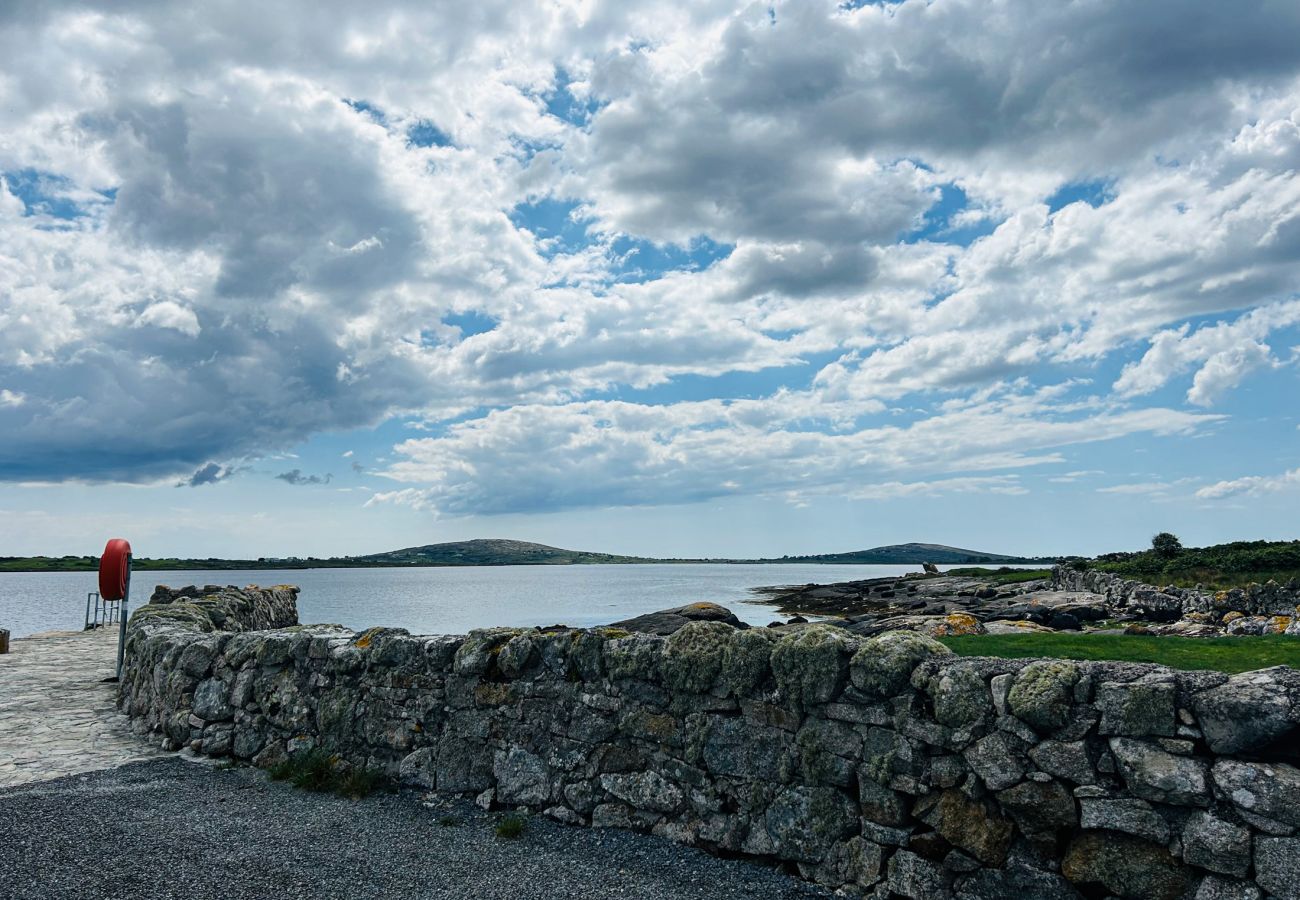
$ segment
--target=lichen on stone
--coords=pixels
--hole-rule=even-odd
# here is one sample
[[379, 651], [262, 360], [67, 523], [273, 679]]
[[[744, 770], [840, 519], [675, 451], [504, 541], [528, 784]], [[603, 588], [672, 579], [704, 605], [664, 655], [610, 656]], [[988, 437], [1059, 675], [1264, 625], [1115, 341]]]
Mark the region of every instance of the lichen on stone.
[[514, 636], [502, 646], [497, 658], [498, 667], [504, 676], [508, 678], [518, 678], [524, 671], [536, 657], [537, 649], [531, 635], [520, 634]]
[[913, 670], [924, 660], [932, 656], [952, 654], [949, 649], [931, 637], [908, 631], [895, 631], [869, 638], [852, 658], [850, 673], [854, 686], [865, 693], [882, 697], [893, 696], [908, 687]]
[[723, 657], [729, 641], [734, 631], [733, 627], [717, 622], [702, 621], [688, 623], [668, 638], [664, 643], [661, 666], [666, 685], [675, 690], [690, 693], [703, 693], [710, 690], [722, 669]]
[[982, 623], [972, 615], [964, 613], [950, 613], [942, 618], [931, 630], [932, 636], [951, 636], [985, 634], [986, 630]]
[[611, 679], [634, 679], [651, 682], [659, 681], [661, 668], [661, 652], [664, 639], [651, 635], [635, 633], [623, 638], [615, 639], [604, 643], [603, 648], [605, 669]]
[[489, 671], [501, 647], [512, 638], [524, 632], [520, 629], [506, 628], [491, 628], [471, 630], [465, 640], [457, 650], [454, 659], [454, 670], [457, 674], [468, 675], [481, 675]]
[[729, 691], [738, 697], [748, 695], [768, 677], [772, 649], [778, 637], [771, 630], [754, 628], [732, 632], [724, 651], [722, 665], [722, 681]]
[[1070, 713], [1074, 686], [1079, 676], [1077, 667], [1070, 662], [1059, 660], [1046, 660], [1028, 664], [1017, 676], [1008, 695], [1008, 705], [1013, 714], [1040, 732], [1053, 731], [1066, 723]]
[[837, 696], [845, 683], [852, 646], [845, 630], [825, 625], [814, 625], [778, 640], [771, 653], [771, 666], [779, 688], [786, 697], [805, 705], [829, 702]]
[[954, 665], [946, 668], [930, 680], [929, 691], [934, 703], [935, 719], [941, 724], [953, 727], [963, 727], [979, 721], [992, 707], [991, 695], [983, 677], [970, 665]]

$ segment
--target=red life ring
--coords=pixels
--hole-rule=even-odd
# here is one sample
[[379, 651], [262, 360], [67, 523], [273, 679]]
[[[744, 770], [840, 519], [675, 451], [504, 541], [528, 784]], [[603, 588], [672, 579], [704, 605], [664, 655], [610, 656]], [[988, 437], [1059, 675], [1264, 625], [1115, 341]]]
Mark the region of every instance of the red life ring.
[[130, 568], [131, 546], [126, 539], [110, 539], [107, 543], [100, 562], [99, 573], [99, 592], [102, 599], [109, 601], [120, 600], [125, 597], [129, 580]]

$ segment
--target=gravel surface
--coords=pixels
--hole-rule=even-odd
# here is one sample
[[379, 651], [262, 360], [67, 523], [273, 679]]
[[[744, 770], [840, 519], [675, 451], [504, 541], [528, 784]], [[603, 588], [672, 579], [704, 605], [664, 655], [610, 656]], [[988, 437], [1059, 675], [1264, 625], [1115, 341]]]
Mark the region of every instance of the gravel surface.
[[497, 898], [513, 900], [536, 898], [772, 898], [830, 896], [775, 869], [740, 860], [726, 860], [655, 837], [613, 830], [565, 827], [537, 815], [518, 840], [497, 839], [492, 829], [501, 814], [482, 811], [468, 801], [437, 799], [426, 805], [417, 792], [405, 791], [355, 801], [293, 789], [249, 768], [214, 769], [174, 757], [0, 790], [0, 898], [96, 898], [185, 898], [189, 900], [242, 900], [246, 898]]

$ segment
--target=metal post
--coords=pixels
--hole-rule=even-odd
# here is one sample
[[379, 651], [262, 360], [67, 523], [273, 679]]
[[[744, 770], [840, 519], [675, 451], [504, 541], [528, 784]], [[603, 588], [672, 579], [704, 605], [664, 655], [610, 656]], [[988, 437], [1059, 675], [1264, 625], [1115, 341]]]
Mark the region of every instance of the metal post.
[[84, 630], [90, 630], [93, 628], [91, 616], [91, 604], [92, 592], [88, 592], [86, 603], [86, 618]]
[[116, 680], [120, 682], [122, 676], [124, 657], [124, 648], [126, 636], [127, 609], [129, 601], [131, 555], [127, 555], [127, 571], [126, 584], [119, 610], [119, 640], [117, 654]]

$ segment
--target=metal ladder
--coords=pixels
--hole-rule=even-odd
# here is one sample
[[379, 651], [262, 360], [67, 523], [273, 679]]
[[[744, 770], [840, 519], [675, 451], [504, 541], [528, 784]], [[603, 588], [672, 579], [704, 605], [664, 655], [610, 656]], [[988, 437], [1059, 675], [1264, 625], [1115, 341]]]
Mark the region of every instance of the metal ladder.
[[86, 614], [84, 630], [91, 630], [118, 623], [121, 615], [121, 601], [117, 600], [106, 601], [102, 599], [100, 593], [92, 591], [87, 593], [86, 608]]

